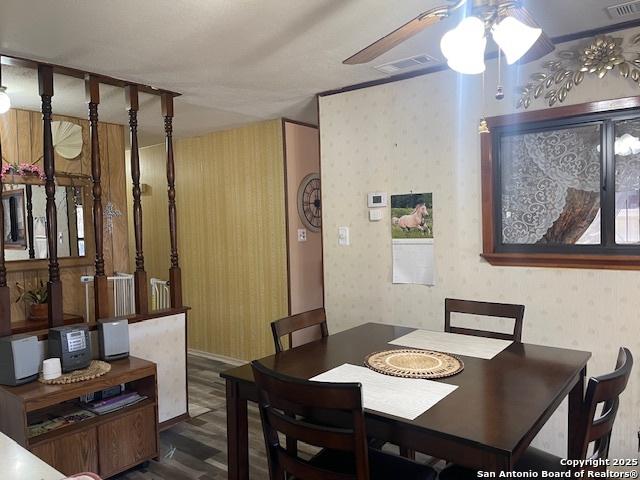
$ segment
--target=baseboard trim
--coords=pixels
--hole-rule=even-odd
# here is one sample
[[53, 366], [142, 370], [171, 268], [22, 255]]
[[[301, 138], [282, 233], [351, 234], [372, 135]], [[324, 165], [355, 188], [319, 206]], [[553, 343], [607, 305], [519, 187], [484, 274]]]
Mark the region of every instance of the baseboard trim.
[[163, 431], [181, 422], [189, 419], [190, 417], [189, 413], [188, 412], [178, 416], [159, 423], [158, 427], [159, 431]]
[[240, 366], [245, 364], [249, 362], [234, 358], [203, 351], [192, 349], [188, 349], [188, 354], [200, 357], [218, 361], [230, 364], [236, 366]]

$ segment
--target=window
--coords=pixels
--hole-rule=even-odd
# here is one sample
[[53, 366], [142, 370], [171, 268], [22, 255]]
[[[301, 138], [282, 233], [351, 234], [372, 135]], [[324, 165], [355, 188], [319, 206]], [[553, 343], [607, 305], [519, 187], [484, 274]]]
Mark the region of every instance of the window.
[[482, 137], [483, 201], [483, 256], [493, 264], [508, 265], [536, 265], [613, 268], [640, 268], [640, 97], [558, 108], [488, 119], [491, 132]]

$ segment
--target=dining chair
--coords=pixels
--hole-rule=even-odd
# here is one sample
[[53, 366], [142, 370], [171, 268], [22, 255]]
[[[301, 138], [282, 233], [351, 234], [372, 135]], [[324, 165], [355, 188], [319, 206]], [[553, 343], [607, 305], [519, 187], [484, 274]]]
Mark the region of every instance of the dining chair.
[[[485, 302], [446, 298], [445, 301], [445, 332], [477, 336], [521, 342], [524, 312], [526, 306], [522, 305]], [[492, 317], [509, 318], [514, 320], [514, 324], [513, 333], [506, 333], [451, 326], [451, 313], [459, 313]]]
[[[270, 370], [258, 361], [252, 361], [253, 374], [258, 391], [258, 401], [265, 442], [270, 480], [282, 480], [291, 475], [297, 479], [358, 480], [376, 480], [401, 478], [405, 480], [435, 480], [436, 472], [430, 467], [368, 447], [360, 383], [337, 383], [317, 382], [289, 377]], [[279, 433], [287, 439], [292, 439], [321, 449], [317, 454], [309, 459], [301, 457], [298, 452], [281, 447]]]
[[287, 334], [289, 337], [289, 344], [291, 347], [300, 345], [294, 345], [292, 335], [294, 332], [298, 332], [309, 327], [318, 326], [319, 330], [319, 334], [313, 336], [309, 339], [299, 344], [307, 343], [318, 338], [323, 338], [328, 336], [328, 332], [325, 311], [323, 307], [313, 310], [282, 318], [271, 323], [271, 326], [276, 354], [284, 350], [281, 338]]
[[[597, 462], [608, 458], [611, 434], [619, 405], [619, 397], [626, 387], [630, 376], [633, 364], [633, 358], [631, 352], [626, 348], [620, 348], [618, 355], [615, 369], [612, 373], [590, 378], [584, 398], [579, 412], [580, 420], [580, 431], [573, 433], [577, 436], [578, 444], [580, 448], [577, 460], [592, 460], [593, 467], [585, 467], [585, 471], [606, 471], [605, 462]], [[568, 467], [561, 464], [561, 458], [533, 447], [529, 447], [523, 454], [515, 466], [514, 470], [523, 472], [532, 471], [566, 472]], [[454, 465], [444, 469], [438, 477], [443, 480], [460, 480], [477, 478], [477, 471], [471, 470]], [[599, 415], [597, 411], [601, 402], [603, 406]]]

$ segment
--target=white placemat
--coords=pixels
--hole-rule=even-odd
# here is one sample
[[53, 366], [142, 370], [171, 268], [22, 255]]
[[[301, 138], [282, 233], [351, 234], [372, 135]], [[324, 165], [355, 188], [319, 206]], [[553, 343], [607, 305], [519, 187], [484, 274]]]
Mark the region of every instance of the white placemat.
[[416, 330], [389, 342], [389, 344], [405, 346], [406, 347], [437, 351], [460, 355], [481, 358], [490, 360], [514, 342], [505, 340], [479, 337], [468, 335], [440, 332], [425, 330]]
[[373, 371], [365, 367], [348, 364], [344, 364], [310, 379], [316, 381], [343, 383], [352, 382], [362, 383], [363, 406], [368, 409], [412, 420], [419, 416], [455, 390], [458, 386], [422, 379], [409, 379], [384, 375]]

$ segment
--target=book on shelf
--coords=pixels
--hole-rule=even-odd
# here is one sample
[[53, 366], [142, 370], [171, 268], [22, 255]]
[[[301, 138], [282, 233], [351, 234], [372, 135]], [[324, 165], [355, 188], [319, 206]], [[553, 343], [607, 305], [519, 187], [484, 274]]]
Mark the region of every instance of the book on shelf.
[[86, 409], [98, 415], [103, 415], [135, 404], [147, 398], [146, 396], [142, 396], [136, 392], [126, 392], [119, 395], [103, 400], [92, 402], [85, 405]]
[[44, 420], [28, 426], [28, 434], [29, 438], [34, 437], [65, 426], [69, 423], [61, 417], [51, 418], [53, 419]]
[[66, 403], [41, 413], [31, 416], [28, 428], [28, 434], [29, 438], [35, 437], [54, 430], [95, 417], [98, 415], [104, 415], [135, 404], [148, 398], [136, 392], [125, 392], [123, 393], [103, 400], [99, 400], [87, 403], [81, 403], [79, 408], [77, 403]]
[[65, 426], [73, 424], [95, 417], [96, 414], [87, 410], [70, 405], [65, 405], [63, 407], [41, 414], [33, 419], [33, 423], [28, 426], [28, 434], [29, 438], [34, 437]]

